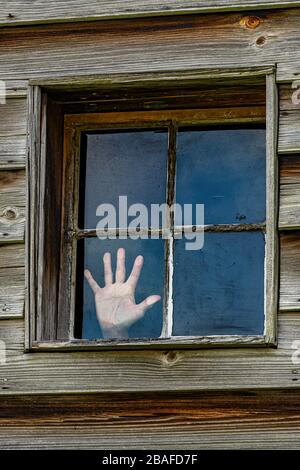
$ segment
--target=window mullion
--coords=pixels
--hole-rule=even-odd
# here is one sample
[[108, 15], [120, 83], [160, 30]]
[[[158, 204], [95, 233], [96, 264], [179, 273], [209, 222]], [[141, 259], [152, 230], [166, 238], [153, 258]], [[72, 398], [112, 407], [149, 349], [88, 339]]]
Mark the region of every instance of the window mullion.
[[167, 218], [168, 228], [170, 231], [170, 236], [166, 239], [165, 252], [165, 293], [163, 315], [163, 320], [162, 337], [168, 337], [172, 336], [173, 316], [173, 259], [174, 237], [174, 214], [173, 205], [175, 201], [175, 189], [176, 167], [176, 149], [177, 127], [176, 122], [172, 121], [169, 125], [168, 156], [167, 190], [166, 199], [167, 197], [167, 204], [170, 210]]

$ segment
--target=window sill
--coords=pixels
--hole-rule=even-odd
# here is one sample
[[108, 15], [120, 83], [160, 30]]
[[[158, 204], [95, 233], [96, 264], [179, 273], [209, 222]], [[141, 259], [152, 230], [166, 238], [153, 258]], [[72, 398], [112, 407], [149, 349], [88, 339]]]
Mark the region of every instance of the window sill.
[[192, 337], [179, 336], [166, 338], [136, 339], [123, 339], [125, 340], [115, 339], [87, 340], [77, 339], [67, 341], [46, 341], [40, 342], [36, 341], [32, 343], [32, 347], [28, 351], [34, 352], [35, 351], [72, 351], [87, 350], [130, 349], [163, 349], [202, 348], [200, 349], [208, 348], [233, 347], [231, 348], [242, 347], [276, 347], [276, 343], [269, 340], [265, 335], [247, 335], [243, 336], [231, 335], [218, 335], [214, 336]]

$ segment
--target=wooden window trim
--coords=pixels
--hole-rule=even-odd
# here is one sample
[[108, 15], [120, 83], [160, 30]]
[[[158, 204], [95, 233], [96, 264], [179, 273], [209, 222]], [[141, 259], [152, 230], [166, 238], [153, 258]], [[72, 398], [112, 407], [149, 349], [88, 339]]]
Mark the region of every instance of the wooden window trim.
[[[124, 83], [129, 81], [153, 84], [158, 78], [162, 82], [174, 79], [190, 82], [199, 81], [215, 80], [217, 86], [221, 80], [247, 80], [251, 83], [261, 77], [266, 79], [266, 106], [250, 106], [231, 108], [194, 109], [103, 113], [68, 114], [64, 118], [64, 127], [65, 131], [63, 156], [64, 171], [67, 175], [67, 190], [74, 194], [75, 179], [78, 175], [78, 165], [79, 137], [81, 131], [115, 127], [149, 127], [167, 126], [171, 123], [179, 121], [181, 125], [253, 122], [266, 122], [267, 142], [267, 180], [266, 239], [265, 290], [265, 330], [263, 335], [253, 336], [237, 336], [181, 337], [135, 340], [102, 340], [96, 341], [73, 339], [72, 335], [74, 319], [74, 294], [70, 304], [68, 295], [61, 296], [58, 300], [58, 317], [55, 311], [58, 335], [69, 340], [42, 340], [45, 321], [40, 321], [43, 314], [43, 290], [36, 287], [43, 271], [44, 237], [37, 237], [36, 231], [40, 221], [45, 217], [44, 208], [40, 201], [46, 191], [45, 182], [45, 169], [40, 163], [46, 156], [47, 121], [49, 104], [42, 91], [45, 87], [48, 91], [86, 87], [90, 79], [63, 79], [31, 84], [29, 105], [30, 111], [30, 147], [28, 165], [29, 178], [28, 197], [29, 223], [27, 230], [27, 265], [28, 293], [26, 313], [27, 320], [26, 337], [26, 350], [62, 350], [153, 347], [158, 348], [173, 347], [272, 346], [276, 345], [276, 323], [278, 295], [278, 261], [277, 218], [278, 202], [276, 141], [277, 143], [277, 96], [274, 67], [260, 69], [212, 71], [202, 71], [184, 74], [155, 74], [155, 79], [141, 74], [137, 77], [119, 76], [114, 82]], [[78, 230], [74, 223], [76, 216], [76, 201], [70, 199], [71, 204], [65, 212], [67, 216], [61, 228], [62, 246], [69, 247], [67, 253], [61, 252], [55, 260], [74, 259], [74, 245], [78, 238], [95, 235], [90, 231]], [[60, 292], [69, 292], [75, 276], [74, 263], [68, 263], [60, 288]], [[105, 78], [92, 78], [93, 84], [103, 84]], [[46, 322], [46, 330], [51, 332], [51, 317]], [[75, 227], [74, 233], [66, 232], [65, 226]], [[61, 126], [63, 117], [61, 112], [57, 118]], [[212, 226], [205, 230], [213, 230]], [[63, 185], [63, 179], [58, 183]], [[55, 141], [53, 145], [55, 151]]]

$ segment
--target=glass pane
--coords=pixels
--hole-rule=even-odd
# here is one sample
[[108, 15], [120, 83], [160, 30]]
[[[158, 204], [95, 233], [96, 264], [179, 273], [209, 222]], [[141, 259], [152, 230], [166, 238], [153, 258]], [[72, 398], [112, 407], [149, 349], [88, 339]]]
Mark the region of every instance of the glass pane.
[[[81, 250], [81, 258], [79, 265], [82, 277], [83, 268], [90, 270], [94, 278], [101, 287], [105, 287], [103, 264], [103, 255], [107, 252], [111, 252], [111, 260], [114, 283], [115, 279], [116, 261], [118, 248], [124, 248], [126, 256], [126, 281], [131, 272], [134, 261], [138, 255], [143, 255], [144, 262], [135, 292], [135, 300], [137, 305], [150, 295], [160, 295], [161, 299], [156, 302], [153, 306], [146, 311], [143, 317], [133, 322], [131, 327], [127, 329], [130, 338], [155, 338], [160, 336], [162, 327], [162, 323], [164, 272], [164, 240], [133, 240], [129, 239], [125, 240], [104, 240], [102, 241], [97, 238], [91, 238], [80, 241], [79, 254]], [[82, 301], [83, 306], [82, 317], [82, 338], [87, 339], [103, 338], [103, 336], [110, 337], [109, 333], [104, 336], [97, 319], [94, 296], [93, 292], [86, 279], [83, 284]], [[115, 304], [110, 302], [112, 296], [115, 298], [121, 295], [120, 286], [118, 289], [104, 299], [102, 305], [106, 305], [104, 314], [108, 315], [110, 321], [110, 310], [114, 313]], [[126, 301], [124, 304], [122, 297], [122, 304], [117, 303], [118, 309], [121, 304], [120, 312], [123, 316], [123, 310], [128, 312]], [[129, 309], [129, 316], [134, 311]], [[101, 315], [103, 314], [101, 305], [100, 307]], [[127, 291], [125, 296], [127, 300]]]
[[[207, 129], [203, 130], [199, 129], [183, 129], [178, 132], [177, 155], [176, 202], [180, 204], [205, 204], [204, 224], [259, 223], [265, 221], [266, 191], [266, 164], [265, 129], [252, 128], [242, 129]], [[197, 223], [194, 218], [193, 224]]]
[[[123, 223], [118, 219], [119, 196], [126, 196], [128, 206], [138, 203], [142, 203], [149, 209], [151, 203], [161, 204], [166, 201], [167, 160], [168, 152], [168, 134], [166, 130], [129, 130], [124, 131], [115, 131], [91, 133], [86, 134], [85, 144], [82, 151], [86, 153], [85, 192], [84, 204], [82, 208], [84, 212], [84, 220], [80, 220], [80, 225], [84, 224], [84, 228], [95, 228], [101, 218], [95, 214], [99, 204], [111, 204], [116, 208], [117, 218], [117, 227], [125, 227], [129, 224]], [[134, 218], [130, 217], [128, 222]]]
[[260, 232], [220, 233], [206, 233], [203, 250], [189, 251], [185, 250], [185, 239], [175, 241], [174, 254], [174, 283], [173, 287], [174, 295], [174, 335], [194, 336], [211, 335], [254, 335], [263, 334], [264, 322], [264, 251], [265, 247], [264, 234]]

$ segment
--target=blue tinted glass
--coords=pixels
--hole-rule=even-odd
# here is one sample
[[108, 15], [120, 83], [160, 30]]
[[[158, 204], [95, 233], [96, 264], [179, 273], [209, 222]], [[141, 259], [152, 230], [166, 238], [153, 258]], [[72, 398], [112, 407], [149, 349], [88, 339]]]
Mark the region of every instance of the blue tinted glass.
[[234, 233], [205, 233], [204, 249], [197, 251], [185, 251], [185, 239], [175, 241], [174, 254], [174, 283], [173, 287], [174, 297], [174, 335], [194, 336], [211, 335], [255, 335], [263, 333], [264, 321], [264, 235], [260, 232], [252, 232]]
[[[85, 206], [84, 227], [89, 228], [94, 228], [100, 219], [96, 214], [96, 210], [99, 204], [108, 203], [114, 205], [118, 215], [119, 196], [127, 196], [128, 206], [137, 203], [145, 204], [149, 209], [151, 202], [160, 204], [166, 202], [166, 179], [168, 148], [168, 131], [147, 130], [143, 131], [128, 131], [105, 132], [94, 134], [87, 134], [86, 153]], [[125, 228], [126, 224], [119, 224], [117, 219], [117, 225]], [[128, 222], [133, 219], [128, 218]]]
[[[102, 241], [96, 238], [84, 239], [84, 268], [89, 269], [100, 286], [104, 286], [103, 264], [102, 260], [105, 252], [110, 252], [112, 257], [112, 263], [113, 273], [115, 273], [117, 249], [121, 247], [125, 249], [126, 253], [126, 280], [130, 274], [136, 256], [143, 255], [144, 259], [144, 263], [136, 290], [135, 295], [136, 303], [140, 303], [147, 297], [151, 295], [160, 295], [163, 299], [164, 271], [164, 240], [106, 240]], [[145, 312], [145, 316], [130, 327], [129, 332], [129, 337], [134, 338], [154, 338], [160, 336], [162, 327], [162, 299]], [[103, 337], [102, 333], [97, 320], [93, 293], [86, 280], [84, 280], [83, 293], [83, 325], [82, 338], [87, 339], [94, 339]]]
[[[204, 224], [256, 223], [263, 222], [265, 218], [266, 190], [266, 164], [265, 133], [264, 129], [249, 128], [243, 129], [182, 130], [178, 131], [177, 152], [176, 202], [180, 203], [205, 204]], [[194, 219], [193, 224], [197, 223]]]

